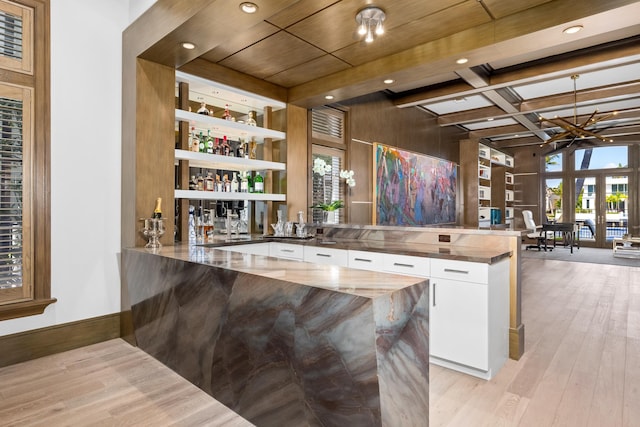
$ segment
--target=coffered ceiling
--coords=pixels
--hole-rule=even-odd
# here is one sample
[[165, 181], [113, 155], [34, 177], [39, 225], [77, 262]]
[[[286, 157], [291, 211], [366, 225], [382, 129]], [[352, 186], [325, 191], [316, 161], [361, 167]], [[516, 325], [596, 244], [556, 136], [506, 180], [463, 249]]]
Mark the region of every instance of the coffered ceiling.
[[[436, 116], [441, 126], [457, 126], [469, 131], [469, 138], [481, 138], [500, 146], [539, 145], [564, 130], [557, 125], [540, 119], [558, 116], [581, 125], [597, 109], [597, 117], [614, 111], [618, 114], [589, 128], [621, 142], [637, 141], [640, 134], [640, 2], [624, 0], [349, 0], [257, 0], [258, 12], [253, 15], [242, 14], [238, 6], [241, 1], [221, 0], [189, 1], [192, 15], [144, 53], [144, 57], [189, 71], [208, 69], [211, 76], [219, 76], [223, 83], [240, 77], [248, 88], [307, 108], [340, 101], [378, 91], [386, 93], [399, 108], [422, 108]], [[372, 43], [365, 43], [356, 32], [355, 14], [372, 3], [384, 10], [386, 32]], [[597, 140], [570, 138], [550, 143], [555, 149], [571, 143], [586, 144]], [[152, 8], [172, 8], [185, 1], [159, 0]], [[186, 40], [196, 43], [196, 50], [185, 52], [178, 43]], [[564, 34], [563, 30], [576, 23], [584, 27], [577, 34]], [[578, 74], [575, 97], [571, 75]], [[463, 57], [468, 61], [458, 66], [456, 60]], [[384, 79], [394, 79], [392, 84], [383, 83]], [[325, 100], [326, 94], [334, 97], [332, 101]]]

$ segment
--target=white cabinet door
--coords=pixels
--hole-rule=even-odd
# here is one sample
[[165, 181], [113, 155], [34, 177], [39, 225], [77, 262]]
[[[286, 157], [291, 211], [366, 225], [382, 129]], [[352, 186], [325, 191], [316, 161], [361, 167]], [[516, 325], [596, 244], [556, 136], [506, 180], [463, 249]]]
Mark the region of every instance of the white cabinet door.
[[275, 242], [270, 242], [269, 253], [270, 256], [281, 258], [299, 260], [303, 260], [303, 246], [301, 245], [287, 243]]
[[304, 246], [304, 261], [312, 263], [333, 265], [343, 267], [348, 267], [348, 251], [340, 249], [328, 248], [312, 246]]
[[432, 278], [430, 282], [430, 354], [438, 358], [486, 371], [488, 370], [488, 298], [487, 285], [446, 279]]

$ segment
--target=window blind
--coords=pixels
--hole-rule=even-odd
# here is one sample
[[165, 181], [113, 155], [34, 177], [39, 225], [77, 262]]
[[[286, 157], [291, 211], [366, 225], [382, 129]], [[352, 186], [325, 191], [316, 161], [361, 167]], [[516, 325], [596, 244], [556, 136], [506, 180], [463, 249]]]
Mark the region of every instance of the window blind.
[[23, 134], [22, 130], [23, 122], [23, 101], [4, 97], [0, 97], [0, 236], [0, 289], [18, 287], [22, 286], [22, 263], [23, 259], [22, 230], [22, 198], [23, 176]]

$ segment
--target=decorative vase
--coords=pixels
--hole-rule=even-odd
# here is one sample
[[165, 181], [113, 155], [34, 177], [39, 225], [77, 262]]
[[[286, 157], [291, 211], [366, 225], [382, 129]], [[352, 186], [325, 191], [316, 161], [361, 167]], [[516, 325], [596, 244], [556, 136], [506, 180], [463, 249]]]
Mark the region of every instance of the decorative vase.
[[322, 224], [326, 224], [328, 223], [329, 211], [323, 210], [322, 213]]

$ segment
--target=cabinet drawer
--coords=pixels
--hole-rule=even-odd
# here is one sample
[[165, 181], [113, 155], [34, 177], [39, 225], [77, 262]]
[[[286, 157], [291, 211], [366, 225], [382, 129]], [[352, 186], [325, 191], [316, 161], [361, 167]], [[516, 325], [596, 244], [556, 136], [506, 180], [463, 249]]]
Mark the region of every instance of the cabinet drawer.
[[303, 251], [304, 247], [300, 245], [294, 244], [283, 243], [275, 242], [270, 242], [269, 255], [274, 257], [299, 260], [303, 260]]
[[387, 272], [410, 275], [421, 277], [430, 277], [430, 259], [425, 257], [421, 257], [401, 255], [393, 255], [385, 254], [383, 261], [383, 270]]
[[326, 264], [347, 267], [348, 263], [348, 254], [347, 250], [328, 248], [309, 246], [304, 246], [304, 261], [307, 262], [319, 264]]
[[383, 271], [383, 261], [385, 257], [385, 254], [376, 252], [372, 252], [353, 250], [348, 250], [348, 267], [351, 268], [361, 269], [371, 271]]
[[237, 252], [249, 254], [262, 255], [266, 256], [269, 255], [269, 243], [256, 243], [254, 244], [231, 245], [222, 247], [217, 247], [216, 249], [229, 251], [232, 252]]
[[431, 276], [435, 278], [439, 278], [486, 284], [488, 283], [488, 264], [483, 263], [460, 261], [451, 260], [433, 259], [431, 265]]

